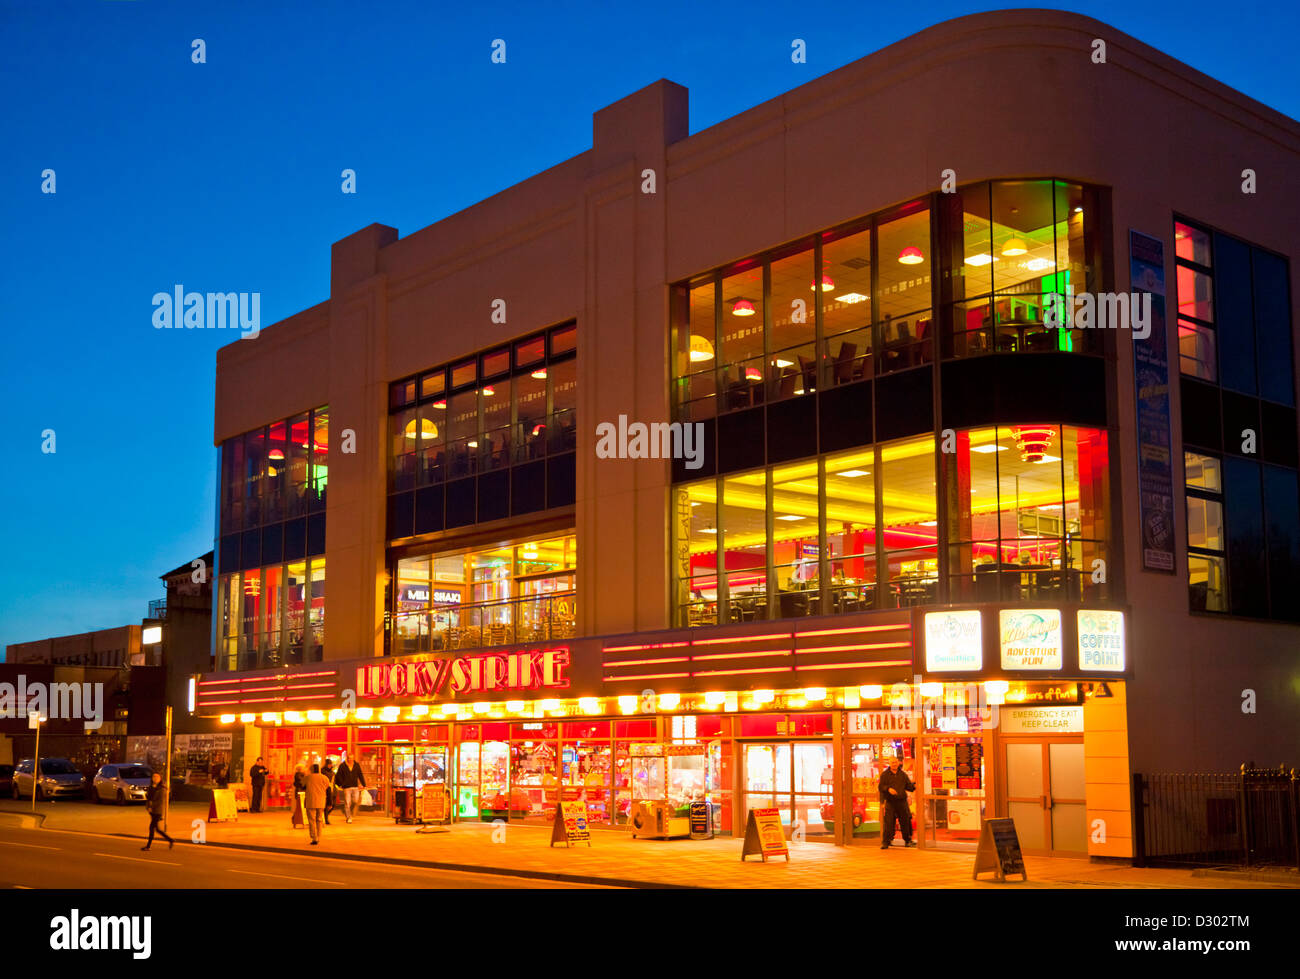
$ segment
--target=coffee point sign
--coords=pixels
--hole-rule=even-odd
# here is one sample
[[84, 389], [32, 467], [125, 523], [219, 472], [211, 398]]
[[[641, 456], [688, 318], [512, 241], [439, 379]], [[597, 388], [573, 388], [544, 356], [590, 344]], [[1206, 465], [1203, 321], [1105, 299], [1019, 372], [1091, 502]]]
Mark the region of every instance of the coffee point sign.
[[357, 693], [359, 698], [370, 700], [409, 698], [453, 698], [466, 693], [501, 693], [545, 689], [563, 689], [569, 687], [570, 650], [566, 647], [548, 649], [494, 653], [419, 661], [362, 665], [357, 668]]

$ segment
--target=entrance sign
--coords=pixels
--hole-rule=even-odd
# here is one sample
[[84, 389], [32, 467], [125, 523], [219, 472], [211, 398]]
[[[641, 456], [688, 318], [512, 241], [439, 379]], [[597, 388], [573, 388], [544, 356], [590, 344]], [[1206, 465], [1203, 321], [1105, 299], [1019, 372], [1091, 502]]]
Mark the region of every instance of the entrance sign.
[[230, 789], [213, 789], [208, 818], [208, 822], [231, 821], [237, 820], [237, 814], [235, 794]]
[[713, 838], [711, 816], [711, 803], [704, 800], [696, 800], [689, 803], [689, 817], [690, 839], [695, 840], [705, 840]]
[[926, 672], [965, 671], [979, 671], [982, 667], [982, 635], [981, 614], [979, 610], [925, 612], [925, 650]]
[[1083, 670], [1122, 672], [1126, 669], [1124, 615], [1117, 611], [1079, 609], [1077, 613], [1079, 666]]
[[590, 847], [590, 832], [585, 802], [580, 799], [570, 801], [562, 801], [557, 805], [550, 845], [553, 847], [557, 842], [564, 843], [567, 848], [578, 842], [584, 842]]
[[764, 864], [770, 857], [783, 856], [789, 862], [789, 852], [780, 818], [780, 810], [776, 808], [762, 808], [749, 811], [741, 858], [742, 863], [748, 855], [760, 855]]
[[1078, 706], [1032, 707], [1005, 707], [1001, 708], [999, 721], [1002, 734], [1049, 734], [1082, 733], [1084, 729], [1083, 707]]
[[848, 712], [846, 716], [846, 730], [848, 735], [882, 735], [907, 734], [912, 735], [921, 733], [920, 723], [921, 717], [919, 713], [905, 710], [889, 711], [864, 711]]
[[979, 874], [992, 870], [997, 881], [1005, 882], [1008, 875], [1017, 874], [1027, 881], [1020, 845], [1012, 818], [996, 818], [985, 820], [980, 834], [974, 866], [973, 879], [979, 879]]
[[1002, 609], [999, 614], [1001, 668], [1005, 670], [1060, 670], [1062, 666], [1062, 636], [1060, 611], [1053, 609]]

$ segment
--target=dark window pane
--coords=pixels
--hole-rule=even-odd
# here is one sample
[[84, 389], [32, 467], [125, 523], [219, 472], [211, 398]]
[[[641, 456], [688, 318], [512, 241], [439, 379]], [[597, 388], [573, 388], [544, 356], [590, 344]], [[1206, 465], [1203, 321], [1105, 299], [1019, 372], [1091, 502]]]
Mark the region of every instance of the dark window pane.
[[387, 537], [391, 540], [412, 536], [413, 532], [414, 508], [414, 492], [405, 492], [389, 496], [387, 502]]
[[1271, 611], [1273, 618], [1300, 619], [1300, 603], [1296, 600], [1300, 591], [1300, 491], [1296, 471], [1267, 465], [1263, 469]]
[[1211, 266], [1210, 243], [1210, 237], [1207, 233], [1184, 223], [1176, 222], [1175, 227], [1175, 248], [1177, 257], [1206, 266]]
[[309, 516], [307, 535], [307, 550], [308, 556], [324, 555], [326, 547], [326, 516], [323, 512]]
[[240, 568], [245, 569], [256, 568], [260, 566], [260, 531], [253, 529], [242, 532], [241, 541]]
[[443, 510], [444, 493], [442, 485], [436, 485], [417, 490], [416, 497], [415, 530], [416, 535], [442, 530], [444, 517]]
[[531, 365], [543, 359], [545, 355], [545, 337], [537, 337], [515, 343], [515, 367], [521, 367]]
[[414, 379], [397, 382], [390, 386], [390, 408], [398, 408], [414, 402], [416, 395], [416, 383]]
[[547, 459], [547, 508], [572, 505], [575, 499], [576, 481], [576, 457], [572, 453]]
[[576, 349], [576, 326], [569, 326], [555, 329], [550, 336], [550, 352], [552, 356], [571, 351]]
[[1224, 460], [1225, 496], [1229, 550], [1229, 591], [1232, 613], [1263, 618], [1268, 612], [1265, 572], [1263, 518], [1261, 510], [1261, 477], [1259, 463], [1229, 457]]
[[497, 376], [510, 370], [510, 349], [501, 349], [483, 355], [481, 376], [485, 378]]
[[474, 358], [453, 366], [451, 370], [451, 384], [454, 389], [473, 382], [477, 379], [477, 362]]
[[442, 394], [445, 389], [446, 374], [444, 369], [440, 369], [422, 376], [420, 383], [420, 395], [422, 399]]
[[1176, 271], [1177, 277], [1177, 298], [1179, 314], [1208, 322], [1213, 322], [1212, 280], [1210, 276], [1186, 266], [1178, 266]]
[[1223, 386], [1252, 395], [1256, 390], [1255, 361], [1255, 333], [1252, 301], [1250, 249], [1243, 242], [1218, 233], [1215, 237], [1215, 268], [1214, 279], [1220, 380]]
[[1288, 405], [1294, 405], [1294, 379], [1291, 333], [1291, 308], [1286, 260], [1255, 249], [1253, 257], [1254, 302], [1255, 324], [1259, 354], [1259, 390], [1262, 397]]
[[278, 564], [283, 560], [283, 524], [278, 523], [266, 526], [262, 529], [261, 540], [261, 563], [265, 565]]
[[284, 559], [289, 561], [300, 560], [306, 556], [307, 519], [290, 520], [286, 523], [284, 529]]

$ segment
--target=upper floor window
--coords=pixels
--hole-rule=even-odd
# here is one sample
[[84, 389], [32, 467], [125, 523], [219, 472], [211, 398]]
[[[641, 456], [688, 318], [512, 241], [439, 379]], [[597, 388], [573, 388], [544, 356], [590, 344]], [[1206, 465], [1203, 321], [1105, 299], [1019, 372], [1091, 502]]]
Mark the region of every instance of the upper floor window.
[[946, 358], [1001, 352], [1099, 351], [1099, 332], [1072, 326], [1070, 297], [1101, 288], [1100, 195], [1094, 188], [1049, 179], [987, 182], [923, 199], [841, 226], [678, 285], [672, 302], [672, 361], [675, 410], [678, 420], [696, 420], [932, 363], [938, 348]]
[[219, 536], [257, 528], [325, 510], [328, 475], [329, 408], [323, 406], [226, 440], [222, 445], [221, 455]]
[[390, 384], [389, 491], [395, 493], [486, 472], [572, 450], [576, 447], [576, 326], [567, 325]]

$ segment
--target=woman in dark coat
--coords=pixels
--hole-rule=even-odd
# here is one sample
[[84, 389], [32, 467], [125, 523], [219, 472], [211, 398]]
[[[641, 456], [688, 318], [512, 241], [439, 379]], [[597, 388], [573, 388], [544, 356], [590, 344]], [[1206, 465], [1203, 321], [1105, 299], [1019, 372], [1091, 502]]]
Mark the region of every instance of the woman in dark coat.
[[168, 842], [170, 850], [174, 845], [174, 841], [162, 828], [160, 824], [164, 814], [168, 790], [166, 786], [162, 784], [162, 774], [153, 771], [151, 785], [146, 789], [147, 801], [147, 809], [150, 815], [150, 823], [148, 840], [142, 851], [150, 850], [154, 838], [155, 832]]

